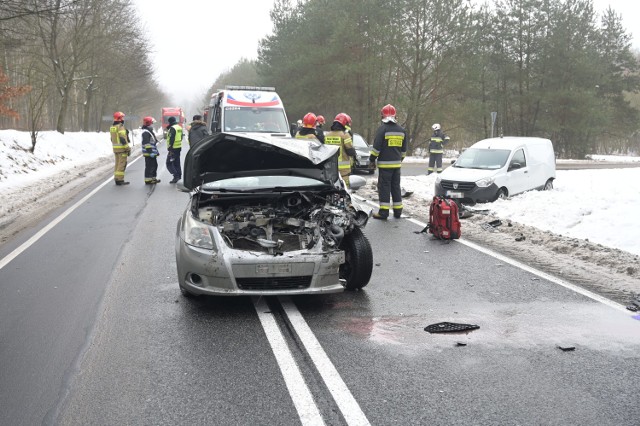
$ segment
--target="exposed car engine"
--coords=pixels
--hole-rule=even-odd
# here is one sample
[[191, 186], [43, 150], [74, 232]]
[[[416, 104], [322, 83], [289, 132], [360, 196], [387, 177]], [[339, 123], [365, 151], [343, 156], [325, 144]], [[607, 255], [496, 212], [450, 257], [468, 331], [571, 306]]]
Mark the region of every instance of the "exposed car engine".
[[216, 226], [230, 248], [243, 250], [260, 251], [276, 255], [289, 251], [311, 249], [318, 246], [322, 251], [337, 250], [345, 234], [349, 234], [356, 225], [362, 225], [369, 215], [354, 208], [348, 196], [335, 193], [322, 196], [312, 192], [296, 192], [287, 194], [257, 197], [251, 196], [212, 199], [205, 196], [197, 210], [198, 220]]

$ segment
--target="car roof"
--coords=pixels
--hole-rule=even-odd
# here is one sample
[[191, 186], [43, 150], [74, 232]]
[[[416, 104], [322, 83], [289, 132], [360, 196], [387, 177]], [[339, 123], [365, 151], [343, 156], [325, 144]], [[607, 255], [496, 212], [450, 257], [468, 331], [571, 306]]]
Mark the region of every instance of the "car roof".
[[528, 137], [508, 136], [506, 137], [502, 137], [485, 139], [477, 142], [472, 145], [471, 148], [486, 149], [511, 149], [525, 145], [547, 145], [551, 146], [551, 141], [548, 139], [536, 137]]

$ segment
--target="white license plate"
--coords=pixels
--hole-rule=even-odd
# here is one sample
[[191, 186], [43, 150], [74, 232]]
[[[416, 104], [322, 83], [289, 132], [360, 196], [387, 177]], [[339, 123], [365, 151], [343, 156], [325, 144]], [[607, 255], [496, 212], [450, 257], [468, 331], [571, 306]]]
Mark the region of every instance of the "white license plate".
[[447, 192], [446, 190], [446, 195], [451, 198], [464, 198], [464, 194], [463, 192], [453, 191], [448, 190]]

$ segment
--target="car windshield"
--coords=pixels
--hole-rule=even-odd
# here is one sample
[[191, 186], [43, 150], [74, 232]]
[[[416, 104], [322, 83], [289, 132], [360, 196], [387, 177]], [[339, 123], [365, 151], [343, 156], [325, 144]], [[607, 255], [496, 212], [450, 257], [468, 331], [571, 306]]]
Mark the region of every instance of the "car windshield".
[[460, 168], [483, 169], [500, 169], [505, 165], [510, 152], [509, 150], [495, 149], [485, 149], [469, 148], [460, 155], [454, 164], [454, 167]]
[[224, 131], [235, 132], [253, 132], [276, 133], [289, 133], [289, 128], [284, 111], [280, 108], [225, 107]]
[[290, 176], [252, 176], [250, 177], [241, 177], [225, 179], [204, 184], [202, 187], [203, 190], [209, 190], [244, 191], [265, 190], [272, 189], [280, 191], [289, 189], [294, 190], [322, 186], [327, 185], [318, 180], [304, 177]]
[[368, 145], [363, 138], [363, 137], [358, 134], [354, 134], [353, 139], [352, 137], [354, 149], [355, 148], [359, 148], [368, 149], [369, 147]]

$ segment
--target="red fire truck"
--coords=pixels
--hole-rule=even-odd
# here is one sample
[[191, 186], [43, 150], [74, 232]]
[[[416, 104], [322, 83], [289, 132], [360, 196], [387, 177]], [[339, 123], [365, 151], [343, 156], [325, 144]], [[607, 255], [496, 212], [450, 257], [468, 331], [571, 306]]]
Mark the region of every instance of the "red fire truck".
[[161, 125], [164, 132], [167, 128], [169, 124], [168, 120], [170, 116], [176, 118], [176, 123], [180, 125], [184, 129], [186, 125], [186, 121], [184, 113], [181, 107], [163, 107], [161, 115]]

